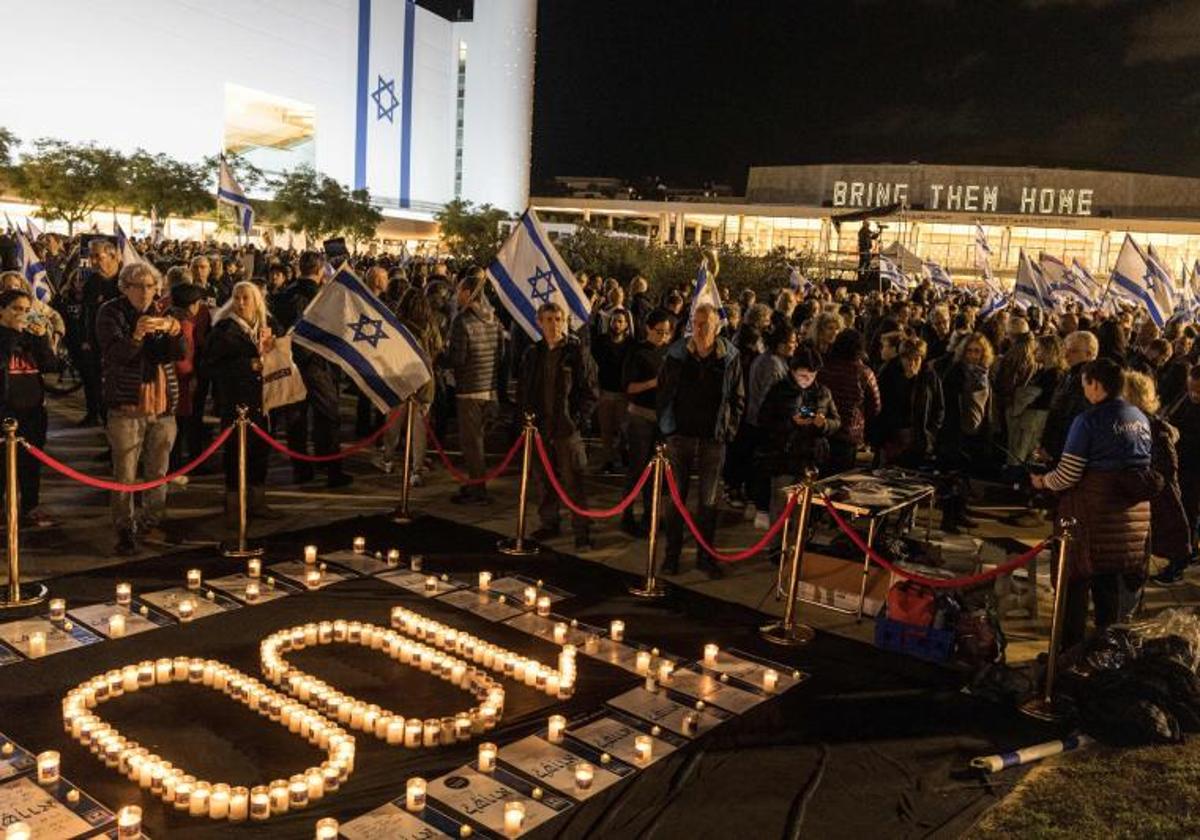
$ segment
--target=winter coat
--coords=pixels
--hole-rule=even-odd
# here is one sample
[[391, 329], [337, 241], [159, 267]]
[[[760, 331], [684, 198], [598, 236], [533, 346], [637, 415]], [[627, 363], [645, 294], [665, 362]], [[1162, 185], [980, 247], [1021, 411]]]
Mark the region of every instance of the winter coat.
[[[723, 364], [722, 397], [713, 434], [713, 440], [724, 442], [732, 441], [737, 433], [745, 407], [745, 394], [739, 354], [733, 344], [723, 337], [718, 336], [713, 351]], [[658, 379], [657, 394], [659, 429], [664, 438], [675, 434], [677, 429], [674, 405], [681, 383], [681, 374], [689, 351], [690, 339], [679, 339], [667, 349]]]
[[[828, 388], [818, 382], [803, 390], [789, 374], [769, 390], [759, 413], [759, 427], [762, 432], [762, 442], [755, 459], [772, 475], [801, 475], [807, 466], [821, 467], [829, 458], [829, 438], [837, 433], [841, 425], [837, 406]], [[792, 418], [799, 414], [822, 414], [825, 418], [825, 426], [819, 428], [813, 425], [797, 425]]]
[[456, 393], [460, 395], [486, 393], [495, 389], [499, 362], [501, 357], [503, 332], [492, 308], [476, 300], [459, 312], [451, 324], [447, 361], [454, 374]]
[[541, 340], [526, 350], [521, 363], [518, 390], [518, 401], [522, 412], [535, 414], [538, 428], [544, 433], [552, 432], [553, 436], [561, 439], [577, 433], [591, 416], [599, 401], [596, 366], [590, 354], [577, 337], [568, 334], [562, 347], [562, 369], [557, 378], [557, 388], [554, 397], [554, 418], [543, 417], [543, 362], [548, 349], [545, 341]]
[[879, 376], [882, 411], [872, 429], [872, 444], [878, 447], [887, 444], [895, 445], [896, 441], [906, 436], [912, 439], [904, 445], [903, 459], [914, 463], [927, 459], [933, 452], [944, 417], [945, 409], [941, 382], [927, 365], [923, 366], [910, 383], [906, 379], [902, 365], [897, 357], [885, 365]]
[[938, 434], [938, 450], [941, 457], [952, 464], [960, 465], [972, 455], [985, 450], [988, 439], [989, 425], [988, 420], [991, 389], [987, 372], [985, 368], [956, 361], [949, 366], [942, 384], [945, 408], [944, 419]]
[[1181, 498], [1177, 446], [1180, 436], [1178, 430], [1168, 423], [1154, 416], [1149, 416], [1152, 438], [1151, 467], [1162, 476], [1164, 483], [1163, 491], [1150, 501], [1151, 513], [1151, 542], [1153, 554], [1172, 559], [1190, 557], [1191, 543], [1188, 523]]
[[834, 437], [858, 446], [864, 442], [867, 422], [873, 420], [880, 412], [880, 392], [875, 375], [863, 361], [856, 359], [830, 359], [818, 373], [818, 382], [828, 388], [836, 405], [841, 422], [840, 428]]
[[1066, 442], [1068, 432], [1075, 417], [1091, 407], [1083, 393], [1082, 376], [1083, 363], [1074, 364], [1060, 380], [1054, 394], [1051, 398], [1047, 417], [1041, 440], [1041, 446], [1052, 458], [1057, 459], [1061, 454]]
[[245, 405], [252, 416], [261, 415], [263, 391], [262, 361], [257, 342], [232, 318], [223, 318], [211, 329], [199, 365], [201, 373], [214, 382], [214, 395], [218, 414], [225, 423], [236, 418], [238, 405]]
[[1077, 522], [1068, 549], [1068, 574], [1071, 581], [1085, 580], [1097, 574], [1145, 575], [1148, 561], [1148, 542], [1151, 524], [1151, 506], [1149, 501], [1130, 501], [1122, 490], [1122, 484], [1113, 471], [1086, 470], [1079, 482], [1062, 493], [1058, 505], [1058, 518], [1073, 517]]
[[166, 380], [167, 396], [166, 414], [174, 414], [179, 401], [180, 391], [174, 363], [185, 357], [186, 345], [182, 332], [173, 336], [163, 333], [146, 335], [142, 341], [134, 341], [132, 337], [138, 320], [141, 315], [123, 295], [103, 304], [97, 312], [95, 329], [101, 357], [104, 402], [108, 407], [135, 407], [139, 405], [141, 386], [151, 381], [156, 374], [156, 368], [161, 365]]

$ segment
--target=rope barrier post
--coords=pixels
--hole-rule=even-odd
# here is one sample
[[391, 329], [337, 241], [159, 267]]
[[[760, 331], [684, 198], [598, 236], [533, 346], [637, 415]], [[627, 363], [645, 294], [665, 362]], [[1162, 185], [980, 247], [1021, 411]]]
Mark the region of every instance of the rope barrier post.
[[659, 443], [653, 461], [653, 482], [647, 552], [647, 567], [645, 581], [640, 585], [630, 587], [628, 591], [635, 596], [646, 598], [659, 598], [667, 595], [667, 590], [656, 578], [657, 535], [659, 527], [660, 507], [660, 499], [663, 473], [666, 463], [665, 444]]
[[1024, 715], [1046, 722], [1058, 722], [1065, 718], [1064, 712], [1056, 708], [1054, 700], [1054, 687], [1058, 666], [1057, 659], [1061, 642], [1064, 621], [1068, 580], [1067, 571], [1069, 546], [1077, 523], [1074, 518], [1066, 517], [1059, 520], [1058, 564], [1055, 574], [1055, 591], [1048, 653], [1043, 690], [1041, 694], [1024, 702], [1019, 708]]
[[497, 548], [501, 553], [512, 556], [530, 556], [538, 553], [540, 549], [536, 543], [525, 539], [527, 494], [532, 460], [532, 449], [536, 428], [533, 414], [528, 412], [525, 416], [522, 468], [520, 483], [517, 534], [514, 540], [505, 539], [498, 542]]
[[400, 506], [393, 512], [392, 520], [398, 524], [410, 524], [416, 517], [409, 509], [410, 486], [412, 471], [414, 418], [417, 408], [416, 397], [409, 397], [406, 406], [407, 415], [405, 429], [404, 461], [402, 471], [402, 485]]
[[795, 646], [807, 644], [815, 638], [815, 632], [812, 627], [797, 622], [796, 615], [799, 603], [799, 590], [801, 563], [807, 534], [807, 528], [817, 472], [810, 467], [806, 470], [801, 490], [800, 510], [792, 553], [785, 613], [782, 621], [769, 624], [760, 629], [761, 636], [767, 641], [778, 645]]
[[[781, 530], [779, 559], [775, 589], [775, 600], [780, 601], [784, 596], [784, 565], [783, 558], [789, 556], [789, 543], [791, 519], [789, 515], [785, 520]], [[794, 487], [788, 487], [786, 491], [788, 498], [788, 505], [793, 506], [793, 501], [797, 493]]]
[[236, 543], [223, 543], [222, 548], [223, 556], [233, 558], [261, 557], [265, 552], [262, 546], [250, 546], [247, 539], [248, 513], [247, 459], [249, 424], [249, 408], [239, 404], [235, 421], [237, 433], [238, 523], [238, 534]]
[[48, 596], [47, 586], [36, 583], [21, 584], [19, 540], [19, 493], [17, 460], [18, 454], [17, 421], [10, 419], [4, 421], [2, 428], [5, 436], [6, 471], [5, 477], [8, 575], [6, 591], [0, 595], [0, 610], [24, 608], [38, 604]]

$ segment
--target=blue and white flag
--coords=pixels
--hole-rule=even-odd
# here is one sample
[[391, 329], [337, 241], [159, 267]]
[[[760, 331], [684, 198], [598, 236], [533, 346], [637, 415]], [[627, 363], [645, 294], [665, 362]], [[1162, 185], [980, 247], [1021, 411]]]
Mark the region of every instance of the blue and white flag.
[[28, 283], [35, 298], [40, 302], [48, 303], [53, 296], [53, 288], [50, 283], [44, 265], [38, 257], [29, 239], [23, 234], [18, 231], [16, 235], [19, 244], [21, 264], [20, 268], [22, 275]]
[[529, 209], [523, 214], [487, 271], [492, 287], [506, 309], [533, 340], [540, 339], [541, 333], [537, 323], [537, 308], [546, 303], [557, 303], [566, 315], [570, 330], [574, 331], [590, 320], [590, 309], [585, 293], [551, 242], [533, 210]]
[[122, 265], [127, 266], [143, 262], [143, 258], [139, 255], [129, 239], [119, 224], [114, 222], [115, 233], [117, 240], [117, 246], [121, 259]]
[[949, 274], [941, 265], [934, 261], [930, 260], [925, 260], [922, 264], [923, 273], [933, 284], [946, 289], [953, 288], [953, 280]]
[[714, 278], [709, 275], [707, 260], [702, 258], [695, 280], [692, 299], [690, 304], [687, 324], [685, 328], [685, 335], [691, 335], [691, 327], [696, 309], [703, 304], [710, 304], [715, 310], [719, 319], [719, 324], [722, 328], [728, 324], [727, 315], [720, 297], [719, 289]]
[[1146, 254], [1147, 258], [1152, 262], [1169, 281], [1169, 286], [1174, 302], [1178, 305], [1180, 296], [1179, 291], [1181, 288], [1171, 273], [1168, 267], [1168, 263], [1157, 251], [1152, 244], [1148, 243]]
[[887, 280], [894, 286], [900, 289], [908, 290], [913, 288], [914, 284], [900, 269], [898, 265], [890, 258], [881, 254], [878, 256], [879, 264], [879, 275], [881, 280]]
[[1014, 290], [1014, 296], [1017, 303], [1025, 307], [1034, 306], [1044, 309], [1053, 309], [1053, 303], [1042, 270], [1022, 249], [1019, 254], [1019, 261]]
[[254, 212], [248, 198], [234, 177], [223, 156], [220, 161], [219, 180], [217, 195], [218, 202], [228, 204], [234, 207], [237, 213], [239, 225], [243, 233], [248, 236], [253, 223]]
[[798, 267], [792, 266], [789, 273], [789, 286], [793, 291], [801, 293], [806, 293], [811, 289], [813, 285], [812, 281], [802, 275]]
[[992, 292], [987, 300], [980, 310], [977, 317], [979, 322], [985, 321], [996, 313], [1005, 309], [1009, 306], [1010, 301], [1008, 296], [999, 292]]
[[[422, 194], [422, 188], [435, 182], [429, 165], [419, 166], [420, 154], [414, 155], [414, 140], [430, 129], [413, 116], [420, 110], [414, 106], [431, 86], [444, 84], [445, 67], [432, 60], [426, 51], [441, 30], [431, 26], [418, 31], [418, 4], [412, 0], [358, 0], [347, 5], [358, 8], [356, 71], [354, 77], [354, 189], [367, 189], [372, 197], [405, 208], [410, 207], [414, 196]], [[502, 107], [494, 115], [498, 120], [506, 117]], [[442, 187], [439, 181], [436, 190], [439, 195]]]
[[324, 284], [291, 330], [295, 343], [339, 366], [380, 411], [387, 412], [400, 405], [430, 379], [430, 362], [421, 346], [390, 310], [347, 268], [343, 267], [332, 280]]
[[42, 235], [42, 231], [36, 226], [30, 217], [25, 217], [26, 227], [26, 232], [31, 242], [36, 242], [38, 238]]
[[1093, 306], [1093, 301], [1074, 269], [1052, 255], [1041, 252], [1038, 265], [1041, 270], [1046, 290], [1051, 300], [1057, 305], [1073, 299], [1086, 307]]
[[996, 281], [990, 263], [992, 255], [992, 250], [988, 242], [986, 232], [980, 223], [976, 222], [975, 226], [974, 249], [975, 268], [981, 272], [984, 282], [993, 294], [1001, 294], [1002, 290]]
[[1190, 280], [1190, 290], [1193, 306], [1195, 308], [1200, 308], [1200, 260], [1197, 260], [1192, 269]]
[[1174, 311], [1174, 295], [1170, 278], [1156, 262], [1148, 258], [1127, 233], [1111, 275], [1111, 287], [1114, 294], [1144, 307], [1155, 324], [1161, 328]]
[[158, 216], [156, 205], [152, 205], [150, 214], [151, 234], [151, 240], [154, 245], [160, 244], [164, 235], [164, 227]]

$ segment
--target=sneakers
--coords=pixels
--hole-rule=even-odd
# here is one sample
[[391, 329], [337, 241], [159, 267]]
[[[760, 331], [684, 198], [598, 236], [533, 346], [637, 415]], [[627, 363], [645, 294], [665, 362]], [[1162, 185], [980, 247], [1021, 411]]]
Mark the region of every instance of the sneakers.
[[118, 531], [117, 540], [114, 550], [114, 554], [124, 557], [133, 556], [137, 554], [137, 547], [132, 530], [128, 529], [122, 529]]
[[415, 487], [420, 487], [424, 485], [425, 481], [422, 472], [413, 472], [410, 481], [410, 486]]
[[187, 487], [189, 483], [189, 479], [187, 475], [180, 475], [173, 478], [168, 482], [171, 486], [182, 489]]
[[381, 456], [377, 456], [371, 460], [373, 460], [373, 464], [382, 472], [385, 474], [391, 474], [395, 468], [395, 463], [389, 458]]
[[1174, 570], [1168, 567], [1159, 573], [1150, 577], [1150, 581], [1154, 584], [1159, 586], [1168, 587], [1178, 585], [1184, 583], [1184, 576], [1182, 570]]
[[765, 531], [769, 529], [771, 524], [768, 513], [763, 511], [759, 511], [755, 513], [754, 520], [754, 526], [756, 529]]

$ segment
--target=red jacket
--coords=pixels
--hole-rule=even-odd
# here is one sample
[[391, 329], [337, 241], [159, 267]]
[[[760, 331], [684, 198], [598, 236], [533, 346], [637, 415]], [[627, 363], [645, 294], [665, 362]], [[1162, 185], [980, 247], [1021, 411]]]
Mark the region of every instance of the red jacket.
[[847, 441], [860, 446], [864, 441], [866, 423], [879, 414], [881, 402], [879, 390], [875, 374], [860, 360], [831, 359], [818, 373], [818, 382], [829, 389], [841, 419], [841, 427], [836, 437]]

